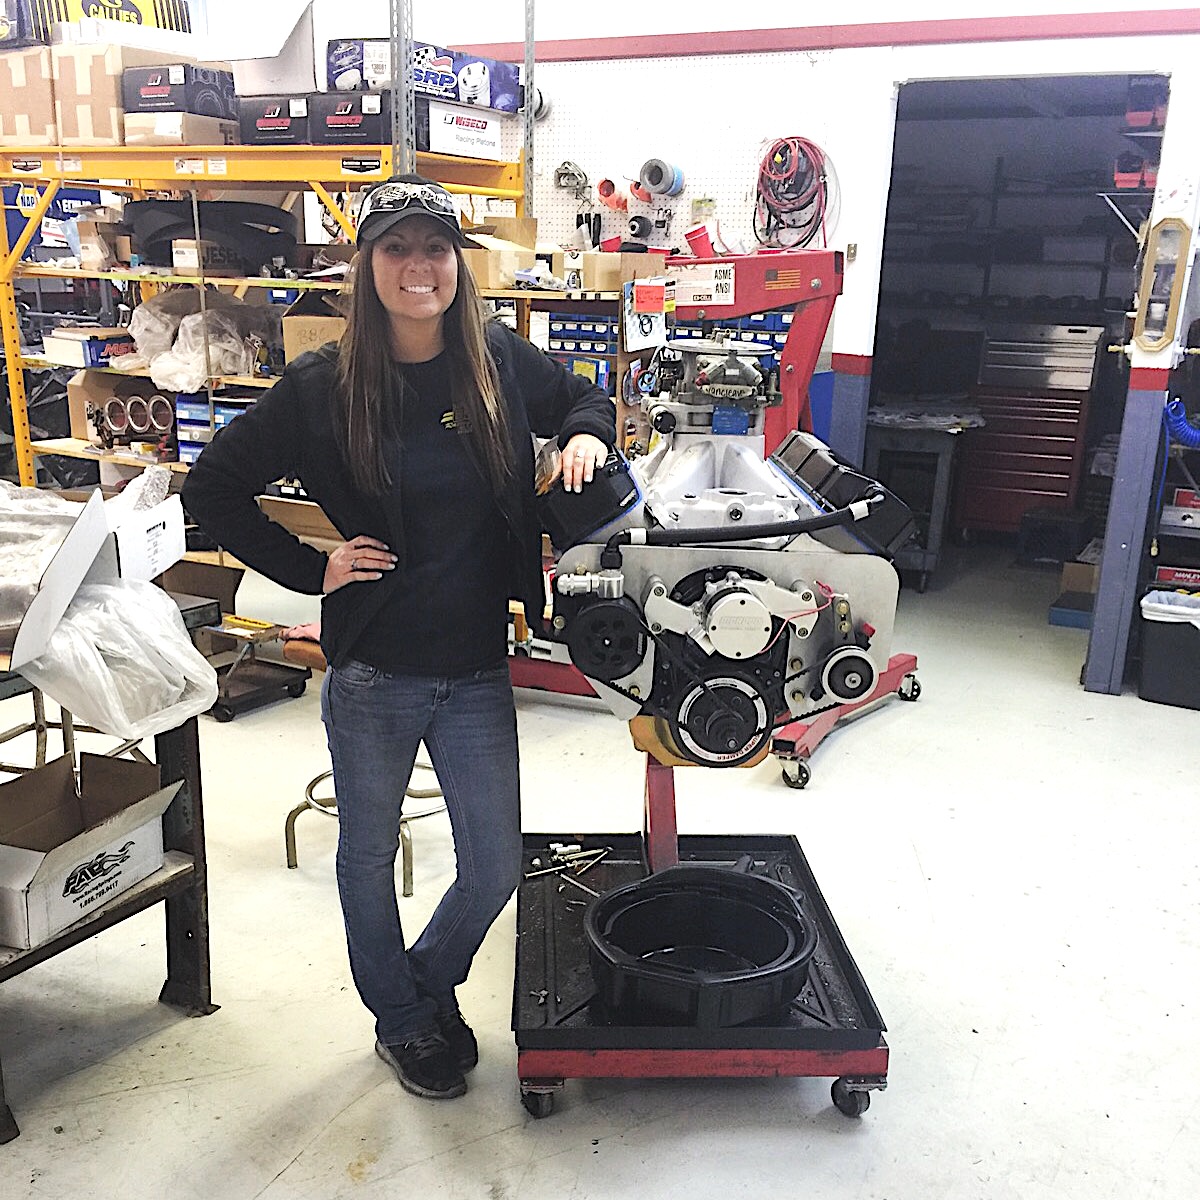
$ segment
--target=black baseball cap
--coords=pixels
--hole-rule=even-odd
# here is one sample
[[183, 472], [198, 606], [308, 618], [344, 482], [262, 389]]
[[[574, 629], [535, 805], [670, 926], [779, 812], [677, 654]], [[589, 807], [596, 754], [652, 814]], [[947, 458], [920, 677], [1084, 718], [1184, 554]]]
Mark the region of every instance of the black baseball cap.
[[415, 174], [406, 174], [393, 177], [375, 186], [366, 193], [359, 210], [356, 241], [360, 248], [380, 237], [406, 218], [414, 216], [430, 217], [444, 225], [458, 246], [474, 248], [478, 246], [462, 233], [456, 206], [450, 193], [436, 182]]

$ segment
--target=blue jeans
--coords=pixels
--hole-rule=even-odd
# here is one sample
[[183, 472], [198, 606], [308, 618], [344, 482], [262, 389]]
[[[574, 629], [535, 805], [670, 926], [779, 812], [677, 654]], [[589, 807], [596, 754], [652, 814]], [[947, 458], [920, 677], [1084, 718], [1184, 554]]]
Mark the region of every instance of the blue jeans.
[[[438, 1014], [456, 1012], [455, 988], [463, 982], [486, 933], [515, 890], [521, 868], [519, 778], [515, 707], [506, 665], [459, 678], [390, 675], [353, 660], [327, 672], [322, 691], [322, 712], [332, 759], [339, 820], [336, 872], [354, 981], [365, 1006], [375, 1015], [377, 1037], [386, 1044], [399, 1044], [436, 1029]], [[414, 945], [407, 947], [399, 919], [395, 873], [404, 790], [423, 740], [447, 802], [457, 861], [457, 875]]]

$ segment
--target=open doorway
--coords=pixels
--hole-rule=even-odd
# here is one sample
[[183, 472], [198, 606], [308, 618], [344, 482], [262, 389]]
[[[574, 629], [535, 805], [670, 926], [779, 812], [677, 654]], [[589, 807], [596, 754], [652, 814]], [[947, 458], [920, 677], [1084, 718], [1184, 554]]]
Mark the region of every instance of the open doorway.
[[912, 82], [900, 87], [885, 240], [865, 465], [909, 502], [918, 516], [920, 545], [910, 547], [898, 565], [913, 572], [921, 589], [934, 577], [947, 539], [1011, 545], [1015, 561], [1052, 570], [1083, 555], [1103, 532], [1116, 441], [1127, 387], [1126, 359], [1106, 349], [1126, 337], [1142, 226], [1150, 211], [1168, 95], [1166, 76], [1105, 75]]

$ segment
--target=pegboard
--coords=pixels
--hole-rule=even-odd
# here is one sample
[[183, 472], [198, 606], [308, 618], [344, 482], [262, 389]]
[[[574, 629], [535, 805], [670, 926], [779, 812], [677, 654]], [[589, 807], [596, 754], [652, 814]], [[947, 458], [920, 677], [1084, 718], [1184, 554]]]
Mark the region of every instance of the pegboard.
[[[550, 113], [535, 126], [534, 208], [540, 235], [551, 242], [566, 239], [574, 232], [578, 208], [573, 192], [555, 187], [554, 171], [564, 160], [576, 163], [587, 173], [593, 210], [602, 214], [601, 237], [626, 235], [629, 215], [653, 216], [661, 205], [669, 206], [674, 215], [668, 232], [657, 230], [645, 241], [655, 247], [685, 246], [684, 232], [692, 223], [692, 200], [709, 199], [715, 203], [715, 216], [726, 242], [740, 241], [747, 252], [757, 246], [752, 227], [758, 169], [766, 149], [777, 137], [803, 134], [836, 158], [829, 144], [831, 106], [803, 103], [802, 93], [821, 90], [817, 78], [832, 71], [828, 52], [622, 60], [538, 64], [535, 83], [550, 102]], [[652, 205], [630, 198], [628, 214], [605, 209], [596, 196], [595, 184], [606, 177], [625, 187], [650, 158], [660, 158], [682, 170], [686, 184], [678, 197], [656, 197]]]

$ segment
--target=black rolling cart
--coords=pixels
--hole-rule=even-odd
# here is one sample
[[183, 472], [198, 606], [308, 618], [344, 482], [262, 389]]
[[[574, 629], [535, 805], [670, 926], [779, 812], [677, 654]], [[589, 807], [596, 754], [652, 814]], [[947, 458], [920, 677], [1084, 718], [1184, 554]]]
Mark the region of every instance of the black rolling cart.
[[[883, 1035], [886, 1028], [795, 838], [788, 836], [677, 836], [672, 769], [647, 756], [643, 835], [525, 835], [525, 877], [518, 890], [516, 970], [512, 1021], [518, 1052], [518, 1074], [522, 1104], [534, 1117], [548, 1117], [567, 1078], [736, 1077], [804, 1076], [833, 1078], [832, 1097], [840, 1112], [857, 1117], [868, 1108], [871, 1091], [886, 1088], [889, 1050]], [[638, 1023], [609, 1009], [600, 997], [589, 959], [583, 924], [590, 905], [612, 889], [681, 863], [735, 867], [765, 876], [804, 894], [804, 911], [817, 930], [816, 946], [801, 990], [783, 1013], [722, 1028]]]
[[[0, 946], [0, 984], [153, 905], [164, 901], [167, 977], [158, 999], [192, 1016], [207, 1016], [218, 1009], [211, 999], [208, 924], [207, 878], [201, 794], [200, 759], [196, 717], [155, 738], [155, 754], [163, 785], [181, 781], [182, 785], [163, 815], [164, 864], [157, 872], [40, 945], [26, 951]], [[0, 1072], [0, 1145], [19, 1136], [19, 1128], [6, 1100]]]

